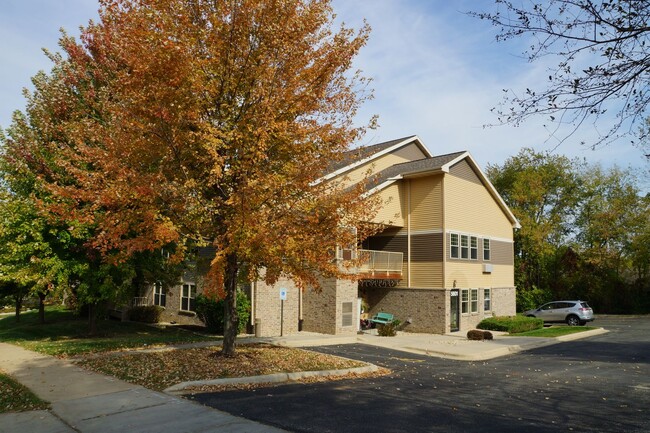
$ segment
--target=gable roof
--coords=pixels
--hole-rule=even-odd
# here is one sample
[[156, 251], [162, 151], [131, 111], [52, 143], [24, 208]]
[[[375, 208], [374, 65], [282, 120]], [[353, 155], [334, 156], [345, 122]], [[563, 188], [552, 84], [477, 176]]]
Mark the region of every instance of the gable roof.
[[421, 159], [395, 164], [375, 174], [368, 182], [366, 191], [362, 196], [367, 197], [380, 191], [401, 179], [409, 178], [438, 173], [449, 173], [451, 167], [460, 162], [466, 160], [479, 179], [516, 229], [521, 227], [519, 222], [500, 195], [473, 158], [467, 151], [463, 151], [433, 156], [416, 134], [398, 139], [384, 142], [369, 146], [363, 146], [346, 152], [342, 160], [331, 164], [328, 168], [328, 173], [314, 182], [316, 184], [333, 178], [414, 142], [426, 157]]
[[507, 205], [494, 186], [480, 168], [469, 152], [465, 151], [458, 152], [426, 158], [414, 161], [396, 164], [381, 171], [372, 179], [367, 184], [368, 189], [364, 195], [366, 197], [371, 195], [380, 191], [401, 179], [409, 178], [438, 173], [449, 173], [451, 167], [464, 160], [466, 160], [477, 176], [509, 220], [510, 220], [514, 228], [521, 228], [520, 223]]
[[319, 183], [328, 180], [362, 165], [372, 161], [388, 153], [392, 152], [414, 142], [427, 158], [433, 156], [416, 135], [412, 135], [398, 139], [380, 143], [369, 146], [363, 146], [346, 152], [342, 160], [332, 163], [328, 168], [328, 174], [317, 180], [313, 183]]

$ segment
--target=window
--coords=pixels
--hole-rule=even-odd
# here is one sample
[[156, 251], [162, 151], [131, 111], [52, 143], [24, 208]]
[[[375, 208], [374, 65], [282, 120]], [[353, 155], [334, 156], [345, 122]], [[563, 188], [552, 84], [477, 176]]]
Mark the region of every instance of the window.
[[461, 314], [465, 314], [469, 313], [469, 293], [468, 289], [462, 289], [461, 292]]
[[490, 239], [483, 239], [483, 260], [486, 261], [490, 261]]
[[353, 303], [351, 302], [343, 302], [342, 305], [342, 327], [348, 327], [353, 325]]
[[471, 260], [477, 260], [478, 258], [478, 241], [477, 237], [471, 235], [470, 240], [470, 256]]
[[454, 233], [453, 233], [451, 234], [450, 235], [450, 257], [453, 258], [459, 258], [459, 235]]
[[186, 283], [182, 285], [181, 298], [181, 310], [188, 311], [195, 311], [195, 306], [196, 288], [195, 284], [190, 283]]
[[466, 235], [462, 235], [460, 236], [461, 240], [461, 259], [468, 259], [469, 257], [469, 237]]
[[489, 289], [483, 289], [483, 291], [484, 311], [491, 311], [491, 289], [487, 288]]
[[471, 289], [471, 313], [477, 313], [478, 311], [478, 289]]
[[156, 282], [153, 286], [153, 304], [164, 307], [166, 306], [166, 290], [163, 286], [161, 282]]

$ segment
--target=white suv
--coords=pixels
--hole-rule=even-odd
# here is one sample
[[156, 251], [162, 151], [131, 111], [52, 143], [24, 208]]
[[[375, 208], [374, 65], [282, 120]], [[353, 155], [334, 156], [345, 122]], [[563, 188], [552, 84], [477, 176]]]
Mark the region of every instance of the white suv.
[[575, 300], [573, 301], [555, 301], [547, 303], [536, 309], [523, 312], [524, 316], [540, 318], [545, 322], [565, 322], [570, 326], [584, 325], [587, 322], [594, 320], [593, 311], [586, 301]]

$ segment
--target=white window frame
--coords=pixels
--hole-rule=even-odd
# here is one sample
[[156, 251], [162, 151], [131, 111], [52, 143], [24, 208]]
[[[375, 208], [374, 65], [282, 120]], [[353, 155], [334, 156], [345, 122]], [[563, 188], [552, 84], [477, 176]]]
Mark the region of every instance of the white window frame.
[[491, 289], [489, 288], [484, 288], [483, 291], [483, 296], [484, 312], [488, 312], [492, 310], [491, 305]]
[[470, 292], [470, 314], [474, 314], [478, 313], [478, 289], [471, 289]]
[[[180, 298], [180, 310], [183, 311], [194, 312], [192, 308], [192, 302], [196, 297], [196, 287], [195, 283], [189, 282], [184, 282], [181, 287]], [[187, 309], [182, 307], [187, 306]], [[186, 293], [186, 288], [187, 290], [187, 296]], [[186, 303], [186, 305], [183, 304]]]
[[475, 236], [470, 236], [470, 259], [473, 260], [478, 260], [478, 238]]
[[459, 239], [460, 235], [456, 233], [450, 233], [450, 258], [454, 258], [456, 259], [460, 258], [460, 248]]
[[467, 235], [460, 235], [460, 258], [466, 260], [470, 259], [469, 258], [469, 236]]
[[490, 261], [491, 259], [491, 243], [489, 238], [484, 238], [482, 243], [483, 245], [483, 261]]
[[469, 314], [469, 290], [467, 289], [461, 289], [461, 314]]
[[167, 290], [163, 287], [162, 282], [155, 282], [153, 285], [153, 305], [156, 305], [164, 307], [166, 306], [166, 302]]

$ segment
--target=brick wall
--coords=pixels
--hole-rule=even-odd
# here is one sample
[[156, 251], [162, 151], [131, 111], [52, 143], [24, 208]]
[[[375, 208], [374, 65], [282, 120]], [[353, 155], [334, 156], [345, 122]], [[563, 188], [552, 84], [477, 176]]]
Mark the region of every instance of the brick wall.
[[[449, 290], [441, 289], [412, 289], [390, 288], [363, 288], [361, 293], [369, 304], [370, 310], [370, 316], [382, 311], [394, 314], [396, 318], [402, 322], [402, 329], [407, 332], [435, 333], [442, 334], [450, 332], [450, 301]], [[511, 287], [491, 288], [491, 298], [492, 310], [487, 312], [483, 311], [483, 289], [478, 290], [478, 312], [460, 315], [460, 333], [476, 328], [477, 324], [486, 317], [497, 316], [510, 316], [515, 314], [515, 288]], [[410, 319], [411, 324], [405, 323]]]
[[[409, 332], [436, 333], [447, 333], [449, 320], [448, 303], [448, 293], [443, 289], [409, 289], [387, 288], [365, 288], [363, 293], [370, 308], [370, 316], [382, 311], [393, 314], [395, 318], [401, 321], [403, 330]], [[410, 319], [410, 323], [406, 323]]]
[[[297, 333], [299, 328], [299, 305], [300, 290], [292, 280], [286, 278], [282, 278], [273, 285], [268, 285], [262, 281], [257, 281], [253, 286], [253, 315], [252, 319], [255, 323], [256, 319], [260, 320], [261, 329], [256, 330], [256, 334], [262, 336], [273, 336], [288, 335]], [[280, 289], [286, 289], [287, 293], [287, 299], [283, 303], [280, 298]]]
[[[303, 304], [304, 330], [306, 331], [337, 335], [351, 335], [356, 334], [359, 321], [358, 308], [357, 283], [352, 281], [330, 278], [332, 279], [321, 279], [321, 290], [317, 292], [311, 288], [305, 292]], [[343, 303], [352, 303], [352, 311], [351, 324], [343, 327]]]

